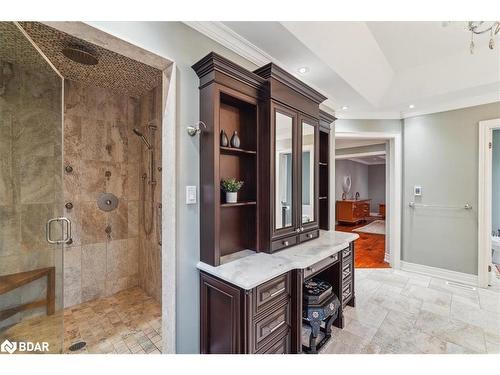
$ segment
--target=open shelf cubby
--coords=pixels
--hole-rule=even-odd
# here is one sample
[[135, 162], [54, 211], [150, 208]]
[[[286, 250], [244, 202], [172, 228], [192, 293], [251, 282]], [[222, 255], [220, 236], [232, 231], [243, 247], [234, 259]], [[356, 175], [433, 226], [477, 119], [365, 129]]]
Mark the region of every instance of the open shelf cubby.
[[220, 256], [226, 256], [247, 249], [256, 249], [257, 227], [257, 121], [257, 106], [254, 104], [221, 92], [219, 110], [219, 136], [223, 129], [230, 141], [235, 131], [240, 139], [239, 148], [219, 146], [219, 175], [221, 179], [233, 177], [245, 183], [238, 193], [238, 203], [225, 203], [225, 194], [221, 189], [220, 204], [220, 226], [219, 241]]
[[319, 225], [320, 229], [328, 230], [330, 229], [329, 218], [329, 187], [330, 183], [329, 174], [329, 166], [328, 162], [329, 156], [329, 131], [325, 131], [321, 130], [319, 137], [319, 208]]

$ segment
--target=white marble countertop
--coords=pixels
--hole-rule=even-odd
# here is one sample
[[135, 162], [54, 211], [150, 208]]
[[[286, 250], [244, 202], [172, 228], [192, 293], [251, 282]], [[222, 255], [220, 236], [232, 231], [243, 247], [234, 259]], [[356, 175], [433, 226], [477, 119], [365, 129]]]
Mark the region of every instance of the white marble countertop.
[[335, 231], [320, 231], [319, 238], [270, 254], [262, 252], [258, 253], [248, 250], [241, 252], [241, 257], [235, 256], [236, 259], [225, 263], [217, 267], [211, 266], [201, 261], [197, 263], [197, 268], [203, 271], [239, 287], [246, 290], [249, 290], [261, 284], [293, 269], [304, 269], [342, 250], [347, 247], [349, 243], [359, 238], [358, 234]]

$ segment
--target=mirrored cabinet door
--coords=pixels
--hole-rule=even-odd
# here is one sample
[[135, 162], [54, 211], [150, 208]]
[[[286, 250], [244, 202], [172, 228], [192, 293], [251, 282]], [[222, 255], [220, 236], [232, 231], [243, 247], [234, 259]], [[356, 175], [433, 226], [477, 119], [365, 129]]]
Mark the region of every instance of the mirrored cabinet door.
[[306, 225], [316, 221], [316, 213], [317, 209], [316, 204], [316, 176], [317, 126], [306, 120], [301, 120], [301, 180], [300, 184], [301, 188], [301, 216], [300, 221], [302, 225]]
[[275, 165], [274, 180], [275, 190], [274, 209], [275, 213], [274, 230], [281, 230], [285, 228], [292, 228], [294, 225], [294, 218], [296, 209], [294, 196], [295, 192], [294, 181], [295, 166], [294, 147], [294, 125], [295, 119], [293, 115], [275, 108], [274, 115], [275, 129], [274, 146], [274, 155]]

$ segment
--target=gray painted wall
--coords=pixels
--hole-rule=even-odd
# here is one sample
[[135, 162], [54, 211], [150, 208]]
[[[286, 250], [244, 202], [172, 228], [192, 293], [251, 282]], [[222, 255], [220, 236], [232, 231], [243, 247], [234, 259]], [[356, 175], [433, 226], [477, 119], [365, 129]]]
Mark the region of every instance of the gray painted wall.
[[[199, 280], [196, 265], [199, 259], [199, 205], [185, 205], [185, 185], [199, 185], [199, 138], [187, 136], [186, 127], [197, 122], [199, 118], [199, 80], [190, 66], [210, 52], [214, 51], [251, 70], [256, 68], [246, 60], [180, 22], [91, 22], [92, 25], [150, 51], [174, 61], [177, 65], [177, 163], [176, 167], [177, 179], [177, 212], [176, 216], [177, 250], [176, 310], [177, 318], [176, 333], [178, 353], [199, 353]], [[168, 168], [164, 166], [164, 171], [168, 174]]]
[[378, 132], [397, 133], [401, 133], [402, 120], [396, 119], [365, 120], [345, 119], [338, 119], [335, 123], [335, 132]]
[[493, 130], [493, 144], [492, 167], [492, 231], [495, 231], [496, 234], [500, 227], [500, 129], [495, 129], [497, 130]]
[[[409, 118], [404, 120], [403, 219], [403, 238], [402, 259], [409, 262], [477, 275], [477, 227], [478, 183], [478, 121], [500, 118], [500, 102], [485, 105]], [[407, 206], [414, 198], [416, 202], [449, 206], [460, 206], [468, 202], [473, 206], [473, 210], [412, 209]], [[415, 199], [413, 193], [413, 185], [422, 185], [423, 193], [421, 199]]]
[[386, 164], [381, 164], [379, 165], [372, 165], [368, 166], [368, 188], [369, 190], [368, 195], [371, 200], [371, 212], [378, 212], [379, 208], [379, 204], [386, 202]]
[[341, 201], [343, 192], [342, 185], [344, 176], [350, 175], [352, 183], [351, 189], [348, 195], [348, 199], [354, 196], [356, 192], [360, 192], [360, 198], [364, 199], [369, 197], [368, 180], [368, 166], [360, 163], [349, 160], [336, 160], [335, 165], [336, 176], [335, 179], [335, 185], [336, 199]]

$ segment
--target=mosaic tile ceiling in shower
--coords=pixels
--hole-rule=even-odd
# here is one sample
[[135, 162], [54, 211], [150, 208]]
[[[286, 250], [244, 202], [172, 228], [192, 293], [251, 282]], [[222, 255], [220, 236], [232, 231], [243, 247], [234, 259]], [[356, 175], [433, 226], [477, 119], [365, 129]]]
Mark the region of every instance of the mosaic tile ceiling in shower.
[[37, 71], [41, 73], [47, 73], [55, 76], [56, 74], [42, 56], [23, 34], [13, 22], [0, 22], [0, 61], [4, 61], [24, 68], [24, 69]]
[[[19, 22], [23, 28], [52, 63], [66, 79], [81, 82], [88, 85], [106, 88], [118, 93], [134, 96], [142, 95], [160, 84], [162, 79], [162, 72], [155, 68], [67, 34], [38, 22]], [[75, 46], [82, 47], [97, 57], [99, 61], [97, 65], [84, 65], [74, 62], [63, 55], [61, 51], [65, 48]]]

